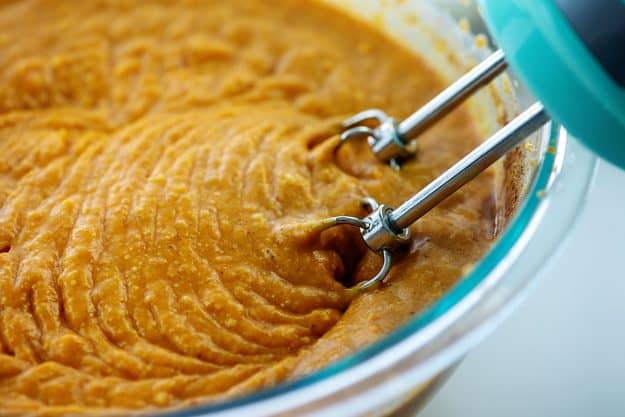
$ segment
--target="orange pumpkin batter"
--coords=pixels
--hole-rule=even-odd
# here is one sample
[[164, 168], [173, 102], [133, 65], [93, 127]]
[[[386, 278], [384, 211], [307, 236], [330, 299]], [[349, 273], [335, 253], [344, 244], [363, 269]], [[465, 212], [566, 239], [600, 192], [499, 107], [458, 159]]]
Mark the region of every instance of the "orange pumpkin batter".
[[380, 260], [366, 251], [355, 230], [337, 228], [319, 235], [309, 226], [332, 215], [364, 215], [359, 203], [367, 195], [392, 206], [402, 202], [478, 143], [478, 134], [466, 112], [457, 112], [420, 138], [420, 155], [398, 172], [373, 160], [365, 146], [349, 145], [333, 156], [340, 119], [372, 106], [399, 117], [406, 116], [442, 87], [437, 78], [417, 57], [375, 30], [319, 4], [302, 0], [154, 1], [76, 1], [26, 0], [0, 2], [0, 415], [58, 415], [72, 413], [124, 413], [223, 400], [309, 373], [384, 336], [447, 290], [457, 280], [465, 266], [481, 257], [493, 235], [492, 199], [493, 177], [484, 174], [414, 225], [415, 244], [392, 271], [388, 284], [350, 301], [345, 288], [376, 273]]

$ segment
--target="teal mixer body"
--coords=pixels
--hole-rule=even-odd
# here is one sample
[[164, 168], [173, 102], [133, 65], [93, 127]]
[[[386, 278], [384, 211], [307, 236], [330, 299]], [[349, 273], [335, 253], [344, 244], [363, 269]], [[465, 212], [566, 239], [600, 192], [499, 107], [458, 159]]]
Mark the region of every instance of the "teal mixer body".
[[552, 118], [566, 127], [568, 131], [605, 159], [625, 169], [625, 0], [479, 0], [479, 5], [494, 38], [503, 51], [511, 68], [543, 104]]

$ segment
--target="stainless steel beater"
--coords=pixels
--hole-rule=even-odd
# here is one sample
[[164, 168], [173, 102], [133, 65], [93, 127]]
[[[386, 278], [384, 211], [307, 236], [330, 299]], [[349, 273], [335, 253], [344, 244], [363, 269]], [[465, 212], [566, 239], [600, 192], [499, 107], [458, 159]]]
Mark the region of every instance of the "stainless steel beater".
[[[474, 150], [396, 209], [379, 204], [371, 198], [366, 198], [363, 204], [371, 213], [363, 219], [353, 217], [341, 216], [326, 220], [327, 228], [343, 224], [360, 227], [362, 238], [368, 247], [383, 258], [383, 264], [380, 270], [374, 277], [355, 286], [353, 290], [365, 290], [382, 282], [388, 274], [392, 261], [392, 252], [410, 242], [410, 225], [469, 181], [474, 178], [547, 122], [549, 118], [542, 104], [535, 103]], [[397, 123], [382, 111], [373, 109], [364, 111], [343, 122], [344, 129], [338, 147], [355, 138], [366, 139], [372, 151], [380, 161], [391, 164], [395, 169], [400, 169], [401, 162], [415, 153], [414, 139], [425, 130], [506, 69], [507, 65], [503, 52], [498, 50], [405, 120]], [[374, 128], [366, 127], [363, 123], [377, 120], [378, 126]]]

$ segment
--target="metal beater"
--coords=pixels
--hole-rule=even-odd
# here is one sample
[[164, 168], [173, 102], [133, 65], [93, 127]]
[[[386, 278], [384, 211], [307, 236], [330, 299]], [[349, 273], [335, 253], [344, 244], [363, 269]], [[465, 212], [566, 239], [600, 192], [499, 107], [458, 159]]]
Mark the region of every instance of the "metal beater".
[[[532, 133], [550, 120], [542, 104], [536, 102], [525, 111], [445, 172], [396, 209], [380, 204], [369, 197], [362, 203], [371, 213], [363, 219], [353, 217], [341, 216], [326, 220], [327, 228], [346, 224], [360, 228], [362, 238], [368, 247], [383, 258], [383, 265], [375, 276], [356, 285], [352, 290], [364, 290], [375, 286], [385, 279], [391, 267], [393, 252], [410, 242], [410, 231], [409, 226], [450, 195], [479, 174], [520, 143]], [[507, 66], [503, 51], [498, 50], [405, 120], [397, 123], [382, 111], [374, 109], [364, 111], [344, 121], [339, 147], [353, 139], [366, 139], [372, 151], [380, 161], [391, 164], [395, 169], [400, 169], [402, 161], [414, 155], [416, 137], [482, 87], [486, 85], [505, 70]], [[365, 122], [379, 122], [376, 128], [364, 126]]]

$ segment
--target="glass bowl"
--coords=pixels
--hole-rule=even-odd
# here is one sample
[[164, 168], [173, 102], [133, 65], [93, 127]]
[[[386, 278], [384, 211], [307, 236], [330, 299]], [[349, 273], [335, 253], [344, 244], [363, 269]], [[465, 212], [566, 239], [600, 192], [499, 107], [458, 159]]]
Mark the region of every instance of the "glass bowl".
[[[596, 159], [562, 128], [552, 123], [533, 136], [523, 152], [524, 175], [520, 180], [520, 198], [511, 218], [486, 256], [444, 296], [387, 337], [350, 356], [332, 364], [318, 372], [236, 400], [159, 414], [175, 417], [190, 416], [327, 416], [338, 415], [342, 417], [390, 415], [408, 404], [412, 413], [420, 407], [466, 353], [490, 332], [518, 305], [561, 248], [583, 204], [595, 172]], [[489, 37], [476, 9], [464, 0], [441, 0], [386, 1], [378, 0], [325, 0], [330, 3], [376, 25], [420, 54], [445, 78], [451, 81], [490, 52], [483, 44]], [[470, 101], [471, 111], [480, 113], [485, 124], [484, 133], [498, 128], [502, 105], [508, 118], [532, 102], [531, 95], [509, 75], [509, 79], [500, 79]], [[469, 28], [481, 34], [477, 43]]]

